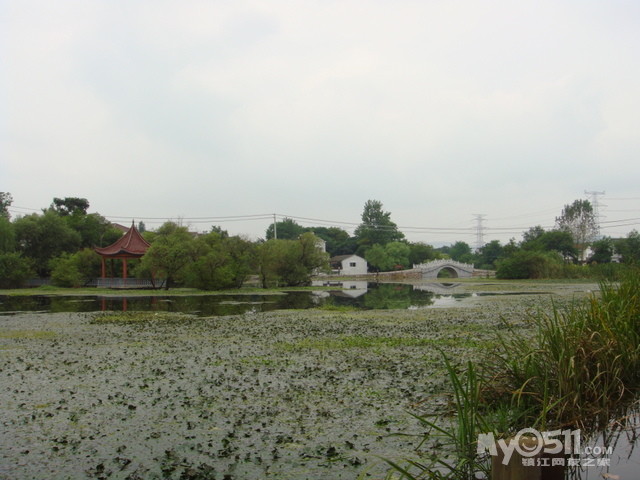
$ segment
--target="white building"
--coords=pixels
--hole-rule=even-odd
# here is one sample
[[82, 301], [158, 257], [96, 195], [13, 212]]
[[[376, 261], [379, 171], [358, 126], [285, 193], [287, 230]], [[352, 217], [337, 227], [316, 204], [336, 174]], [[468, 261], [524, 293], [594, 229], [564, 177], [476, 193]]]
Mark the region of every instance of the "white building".
[[366, 260], [359, 256], [352, 254], [343, 255], [331, 257], [330, 262], [332, 273], [337, 273], [341, 275], [359, 275], [366, 274], [368, 270], [368, 265]]

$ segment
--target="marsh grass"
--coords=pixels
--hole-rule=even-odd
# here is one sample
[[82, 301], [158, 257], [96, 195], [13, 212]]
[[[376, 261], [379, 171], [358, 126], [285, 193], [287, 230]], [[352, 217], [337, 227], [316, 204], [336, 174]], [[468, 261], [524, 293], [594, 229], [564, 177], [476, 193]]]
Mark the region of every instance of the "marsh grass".
[[593, 294], [584, 302], [575, 302], [564, 310], [554, 306], [549, 313], [540, 311], [533, 315], [531, 335], [512, 332], [502, 337], [503, 350], [494, 367], [498, 372], [489, 384], [497, 403], [509, 403], [520, 410], [531, 412], [519, 421], [545, 429], [552, 426], [574, 426], [582, 428], [596, 428], [605, 425], [620, 405], [637, 394], [640, 383], [640, 285], [638, 275], [628, 277], [618, 285], [602, 282], [599, 294]]
[[594, 434], [608, 427], [613, 418], [623, 418], [640, 389], [640, 277], [637, 271], [626, 276], [619, 284], [601, 282], [599, 293], [593, 293], [584, 301], [575, 301], [563, 308], [553, 303], [550, 311], [538, 310], [530, 315], [530, 328], [518, 331], [503, 320], [506, 332], [498, 337], [501, 350], [477, 366], [470, 363], [459, 373], [445, 356], [452, 389], [451, 398], [454, 414], [434, 419], [413, 415], [426, 430], [422, 443], [440, 438], [445, 449], [453, 454], [435, 457], [428, 462], [409, 460], [398, 462], [386, 460], [392, 467], [388, 479], [472, 479], [478, 471], [488, 475], [486, 459], [478, 456], [476, 450], [477, 434], [492, 432], [496, 438], [504, 437], [526, 427], [542, 430], [570, 427]]

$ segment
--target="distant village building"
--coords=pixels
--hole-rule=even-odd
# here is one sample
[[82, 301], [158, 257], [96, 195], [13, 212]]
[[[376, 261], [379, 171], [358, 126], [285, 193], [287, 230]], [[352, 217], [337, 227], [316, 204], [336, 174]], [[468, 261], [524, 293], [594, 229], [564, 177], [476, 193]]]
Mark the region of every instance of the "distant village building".
[[330, 258], [330, 265], [333, 273], [337, 273], [341, 275], [360, 275], [368, 273], [368, 266], [367, 261], [363, 258], [354, 254], [349, 254], [347, 255], [341, 255]]

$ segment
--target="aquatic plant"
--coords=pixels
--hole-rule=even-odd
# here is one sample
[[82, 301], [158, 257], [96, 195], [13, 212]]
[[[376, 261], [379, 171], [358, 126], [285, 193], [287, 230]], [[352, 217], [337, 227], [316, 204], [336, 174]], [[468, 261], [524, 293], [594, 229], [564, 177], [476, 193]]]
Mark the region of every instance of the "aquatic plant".
[[422, 444], [437, 438], [443, 440], [439, 454], [428, 461], [407, 459], [403, 463], [385, 459], [392, 467], [388, 479], [472, 479], [478, 471], [487, 473], [487, 462], [476, 454], [477, 433], [493, 432], [497, 439], [527, 427], [543, 430], [565, 427], [576, 427], [593, 432], [604, 428], [637, 397], [640, 386], [640, 276], [636, 274], [625, 277], [619, 284], [602, 282], [599, 293], [593, 293], [583, 302], [576, 301], [563, 309], [553, 302], [550, 312], [540, 309], [530, 315], [530, 328], [518, 331], [507, 321], [503, 321], [507, 333], [499, 336], [502, 349], [477, 366], [469, 362], [465, 371], [458, 374], [445, 357], [452, 389], [453, 415], [432, 420], [425, 416], [413, 415], [426, 430]]

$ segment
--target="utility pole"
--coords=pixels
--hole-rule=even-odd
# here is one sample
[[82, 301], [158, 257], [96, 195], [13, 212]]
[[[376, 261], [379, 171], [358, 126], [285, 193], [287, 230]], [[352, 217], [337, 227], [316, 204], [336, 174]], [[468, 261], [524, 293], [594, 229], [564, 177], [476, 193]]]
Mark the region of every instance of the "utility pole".
[[480, 250], [480, 248], [484, 245], [483, 234], [483, 223], [485, 214], [473, 214], [475, 218], [476, 222], [476, 251]]
[[600, 220], [601, 218], [599, 210], [600, 204], [598, 198], [601, 195], [605, 195], [605, 191], [587, 191], [586, 189], [584, 193], [590, 197], [590, 202], [593, 208], [594, 216], [596, 223], [596, 238], [600, 238]]
[[276, 215], [275, 213], [273, 214], [274, 222], [273, 220], [274, 232], [274, 239], [277, 239], [277, 226]]

